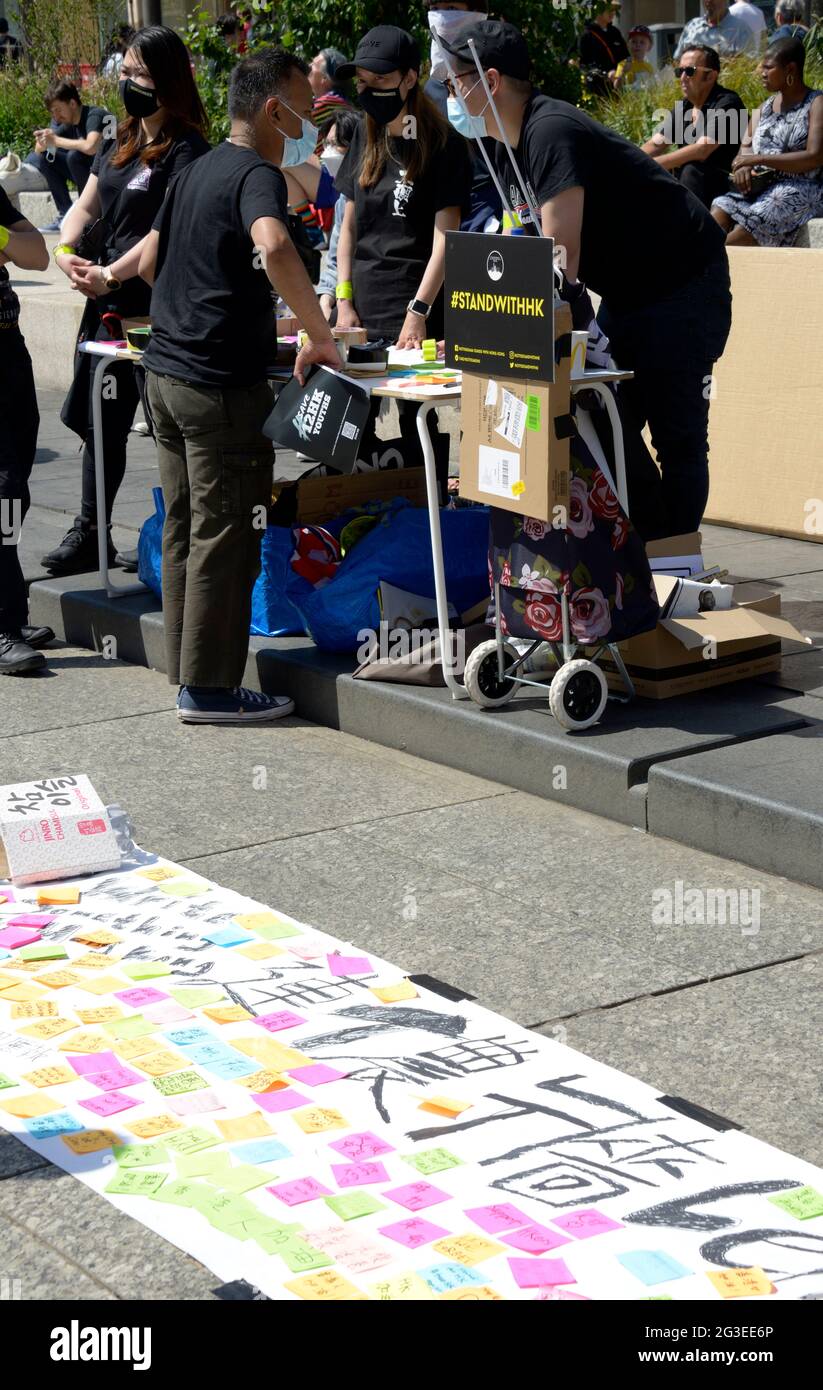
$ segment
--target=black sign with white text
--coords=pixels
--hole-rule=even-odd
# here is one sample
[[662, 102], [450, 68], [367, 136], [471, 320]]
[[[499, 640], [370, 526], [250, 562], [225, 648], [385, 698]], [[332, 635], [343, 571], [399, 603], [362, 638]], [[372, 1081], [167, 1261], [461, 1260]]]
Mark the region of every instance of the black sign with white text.
[[445, 317], [446, 365], [471, 374], [500, 379], [508, 377], [548, 383], [554, 382], [553, 239], [545, 238], [446, 232]]

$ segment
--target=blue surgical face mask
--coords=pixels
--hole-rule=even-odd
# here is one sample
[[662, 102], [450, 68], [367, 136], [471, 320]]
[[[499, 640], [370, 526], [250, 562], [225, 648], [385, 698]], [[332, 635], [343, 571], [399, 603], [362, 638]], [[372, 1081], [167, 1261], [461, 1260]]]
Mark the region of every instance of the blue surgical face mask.
[[454, 129], [468, 139], [485, 137], [488, 133], [484, 114], [473, 116], [463, 109], [456, 97], [448, 96], [447, 101], [447, 118]]
[[301, 117], [281, 98], [281, 104], [301, 121], [301, 135], [297, 137], [291, 137], [282, 132], [284, 140], [284, 148], [279, 167], [289, 167], [306, 162], [314, 153], [318, 140], [318, 131], [312, 122], [307, 118]]

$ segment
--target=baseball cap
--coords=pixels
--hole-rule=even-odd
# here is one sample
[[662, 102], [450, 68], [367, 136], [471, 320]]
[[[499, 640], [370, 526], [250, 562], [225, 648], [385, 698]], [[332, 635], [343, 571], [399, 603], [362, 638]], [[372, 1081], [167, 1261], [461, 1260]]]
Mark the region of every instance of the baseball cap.
[[468, 43], [473, 40], [479, 62], [484, 70], [495, 68], [501, 75], [519, 79], [528, 79], [530, 74], [530, 62], [527, 44], [522, 34], [510, 22], [498, 20], [482, 20], [461, 31], [451, 44], [441, 37], [441, 47], [454, 57], [473, 67], [473, 59]]
[[341, 65], [335, 72], [335, 78], [342, 79], [353, 77], [358, 67], [380, 75], [396, 71], [420, 70], [421, 58], [419, 46], [409, 32], [392, 25], [380, 25], [369, 30], [359, 42], [352, 62]]
[[649, 27], [642, 24], [637, 24], [629, 32], [628, 37], [630, 38], [637, 35], [645, 36], [651, 40], [653, 36]]

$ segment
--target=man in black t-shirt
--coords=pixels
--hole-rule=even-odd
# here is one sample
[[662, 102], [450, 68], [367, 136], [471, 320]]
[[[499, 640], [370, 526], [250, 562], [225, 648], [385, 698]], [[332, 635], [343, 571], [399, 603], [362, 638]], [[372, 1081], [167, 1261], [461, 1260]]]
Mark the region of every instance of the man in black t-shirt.
[[729, 191], [731, 164], [738, 152], [748, 117], [739, 95], [719, 83], [720, 59], [716, 49], [699, 47], [684, 51], [675, 70], [684, 94], [642, 149], [695, 194], [705, 207], [710, 208], [714, 198]]
[[[631, 426], [626, 432], [632, 521], [645, 539], [695, 530], [699, 524], [708, 495], [708, 412], [712, 366], [723, 351], [730, 327], [731, 299], [723, 233], [699, 201], [642, 151], [577, 108], [535, 92], [529, 81], [529, 56], [523, 36], [510, 24], [485, 20], [463, 34], [453, 52], [463, 66], [456, 76], [471, 115], [484, 115], [488, 132], [497, 142], [497, 160], [503, 186], [526, 232], [535, 232], [531, 210], [534, 206], [543, 232], [563, 248], [568, 279], [582, 281], [603, 297], [598, 316], [619, 366], [634, 371], [635, 379], [620, 388], [620, 400]], [[521, 192], [490, 102], [479, 82], [467, 41], [473, 40], [505, 132], [527, 186], [528, 201]], [[639, 436], [647, 421], [662, 471], [662, 481]]]
[[62, 219], [73, 205], [66, 181], [71, 180], [77, 185], [78, 195], [82, 193], [92, 169], [94, 157], [106, 132], [106, 120], [112, 121], [112, 135], [117, 124], [104, 108], [82, 104], [76, 85], [65, 79], [56, 82], [47, 90], [44, 100], [51, 117], [50, 127], [35, 130], [35, 151], [24, 161], [37, 169], [45, 178], [59, 214], [53, 223], [40, 229], [46, 233], [59, 231]]
[[276, 341], [273, 294], [276, 288], [310, 335], [294, 366], [299, 381], [312, 363], [339, 368], [340, 360], [328, 326], [289, 233], [286, 185], [279, 166], [302, 162], [313, 152], [317, 133], [311, 122], [312, 94], [303, 61], [281, 50], [261, 49], [233, 69], [229, 93], [230, 136], [174, 181], [140, 258], [140, 274], [154, 286], [151, 304], [152, 336], [144, 358], [165, 506], [162, 580], [168, 677], [179, 689], [176, 712], [183, 722], [241, 724], [271, 721], [291, 712], [294, 703], [285, 697], [260, 695], [240, 687], [248, 652], [252, 588], [260, 567], [260, 544], [272, 495], [273, 446], [262, 430], [273, 403], [266, 370], [273, 364]]
[[613, 22], [616, 6], [610, 6], [602, 11], [586, 24], [579, 42], [579, 61], [585, 88], [594, 94], [603, 95], [611, 90], [619, 63], [630, 56], [623, 35]]

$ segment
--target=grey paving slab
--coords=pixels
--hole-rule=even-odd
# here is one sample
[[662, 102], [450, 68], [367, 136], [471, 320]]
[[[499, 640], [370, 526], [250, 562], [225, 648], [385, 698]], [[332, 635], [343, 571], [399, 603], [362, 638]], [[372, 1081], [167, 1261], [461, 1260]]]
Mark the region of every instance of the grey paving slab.
[[781, 687], [788, 690], [799, 691], [810, 697], [823, 698], [823, 648], [815, 647], [784, 654], [780, 671], [760, 677], [762, 683]]
[[28, 1172], [41, 1167], [47, 1166], [47, 1161], [38, 1154], [21, 1143], [15, 1136], [0, 1129], [0, 1180]]
[[[73, 1260], [65, 1257], [57, 1250], [39, 1240], [36, 1231], [15, 1221], [12, 1215], [7, 1215], [0, 1227], [0, 1268], [3, 1272], [3, 1279], [9, 1279], [13, 1297], [26, 1301], [115, 1301], [118, 1295], [93, 1278]], [[8, 1338], [13, 1323], [13, 1306], [5, 1310], [4, 1331]]]
[[0, 1224], [13, 1223], [16, 1230], [28, 1235], [30, 1241], [46, 1243], [67, 1262], [71, 1262], [91, 1281], [117, 1299], [186, 1300], [209, 1298], [219, 1283], [217, 1276], [138, 1221], [117, 1210], [74, 1177], [51, 1165], [45, 1168], [0, 1182]]
[[[128, 664], [121, 660], [108, 660], [94, 652], [60, 643], [45, 649], [47, 668], [23, 677], [5, 678], [2, 690], [2, 719], [0, 723], [0, 781], [20, 780], [3, 774], [12, 771], [3, 750], [3, 741], [15, 736], [122, 719], [127, 721], [135, 715], [166, 710], [170, 703], [169, 696], [151, 672], [142, 667]], [[125, 728], [121, 728], [119, 738], [128, 738]]]
[[695, 847], [734, 857], [759, 869], [782, 874], [802, 882], [823, 886], [823, 726], [819, 725], [742, 745], [715, 750], [652, 768], [648, 781], [648, 826], [655, 834], [669, 836]]
[[[816, 1164], [823, 1162], [823, 1134], [820, 1127], [819, 1028], [823, 965], [819, 957], [753, 972], [568, 1020], [563, 1038], [572, 1047], [649, 1082], [665, 1094], [679, 1095], [742, 1124], [749, 1133]], [[542, 1030], [552, 1036], [551, 1023]]]

